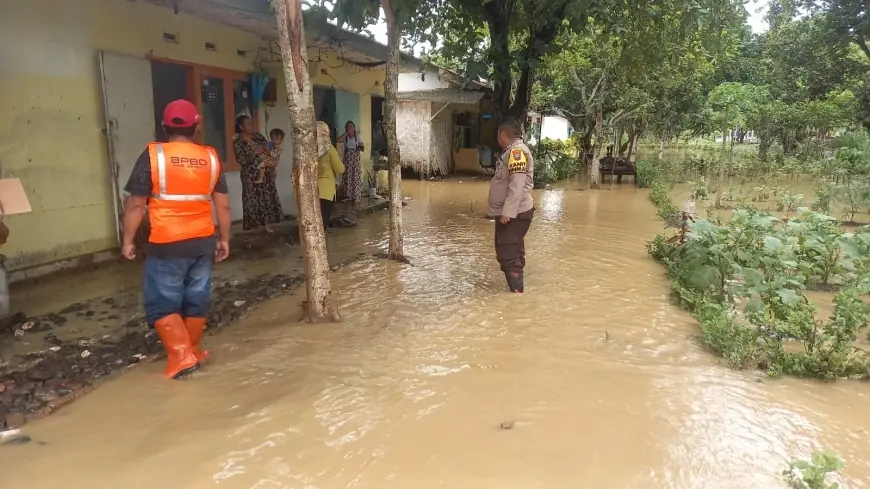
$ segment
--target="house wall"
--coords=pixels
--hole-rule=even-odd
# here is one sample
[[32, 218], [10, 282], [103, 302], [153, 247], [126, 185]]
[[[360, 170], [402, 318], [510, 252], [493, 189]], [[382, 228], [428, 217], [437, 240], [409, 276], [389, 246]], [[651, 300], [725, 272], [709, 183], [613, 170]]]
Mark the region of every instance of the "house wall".
[[431, 117], [435, 117], [430, 123], [430, 133], [429, 156], [430, 172], [444, 176], [451, 174], [453, 169], [452, 155], [453, 137], [453, 113], [450, 106], [444, 107], [445, 104], [431, 103]]
[[428, 165], [430, 153], [430, 130], [429, 119], [432, 113], [431, 103], [418, 101], [399, 101], [397, 113], [397, 136], [400, 142], [402, 166], [414, 169], [419, 172], [423, 172]]
[[[264, 41], [255, 35], [159, 7], [147, 3], [116, 0], [78, 0], [70, 3], [53, 0], [30, 0], [26, 2], [3, 2], [0, 18], [0, 94], [0, 171], [4, 177], [21, 177], [34, 212], [5, 218], [12, 233], [2, 252], [9, 257], [8, 267], [15, 270], [117, 247], [98, 59], [98, 51], [105, 50], [141, 57], [158, 57], [247, 72], [252, 69], [254, 56], [238, 57], [236, 49], [254, 52]], [[370, 93], [382, 93], [383, 70], [360, 70], [325, 56], [326, 73], [317, 70], [312, 83], [360, 93], [359, 122], [367, 147], [371, 147]], [[279, 126], [289, 134], [290, 125], [279, 62], [266, 66], [279, 80], [278, 104], [260, 111], [262, 132]], [[286, 148], [280, 164], [278, 188], [286, 212], [295, 211], [290, 182], [292, 148]], [[235, 220], [241, 217], [241, 190], [237, 172], [227, 175]], [[162, 40], [163, 31], [178, 34], [179, 43], [168, 43]], [[215, 52], [205, 50], [204, 42], [215, 42], [219, 49]], [[363, 164], [372, 165], [366, 154]]]
[[565, 118], [560, 116], [544, 116], [541, 127], [541, 139], [550, 139], [563, 141], [568, 139], [570, 135], [569, 129], [571, 126], [570, 122]]
[[426, 70], [425, 72], [401, 73], [399, 75], [398, 92], [428, 90], [446, 88], [450, 88], [450, 84], [445, 80], [439, 80], [438, 73], [432, 70]]
[[[314, 64], [316, 69], [310, 73], [312, 84], [316, 85], [359, 94], [358, 118], [355, 122], [365, 145], [365, 150], [361, 155], [361, 162], [362, 166], [361, 177], [362, 181], [366, 182], [366, 171], [373, 171], [373, 163], [370, 150], [372, 146], [372, 108], [371, 99], [373, 95], [383, 96], [383, 83], [385, 79], [385, 72], [383, 67], [374, 69], [366, 69], [344, 62], [330, 53], [322, 53], [318, 50], [309, 50], [309, 58], [318, 60]], [[277, 98], [286, 118], [287, 110], [283, 103], [286, 99], [283, 91]], [[344, 132], [343, 125], [346, 121], [342, 120], [338, 129], [338, 135]]]

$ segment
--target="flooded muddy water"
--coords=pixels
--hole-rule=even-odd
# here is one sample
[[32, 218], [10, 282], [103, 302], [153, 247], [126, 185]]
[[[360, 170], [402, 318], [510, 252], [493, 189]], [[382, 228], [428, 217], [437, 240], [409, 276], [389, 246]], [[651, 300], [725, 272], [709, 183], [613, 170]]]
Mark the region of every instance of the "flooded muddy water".
[[[822, 383], [729, 370], [694, 339], [698, 327], [689, 315], [670, 302], [663, 270], [647, 257], [643, 243], [663, 228], [643, 192], [626, 183], [591, 192], [566, 187], [536, 194], [537, 214], [527, 239], [526, 295], [508, 295], [493, 254], [492, 223], [484, 219], [487, 184], [466, 179], [432, 183], [406, 182], [406, 251], [416, 266], [362, 260], [332, 275], [344, 322], [317, 326], [298, 323], [300, 294], [270, 301], [227, 330], [207, 338], [212, 362], [191, 382], [163, 381], [160, 363], [145, 365], [112, 380], [57, 414], [25, 427], [34, 443], [0, 449], [0, 487], [7, 489], [78, 488], [173, 489], [490, 488], [778, 488], [788, 460], [821, 449], [834, 451], [848, 462], [842, 480], [849, 487], [865, 487], [870, 479], [870, 384], [859, 382]], [[386, 246], [386, 214], [376, 214], [330, 247], [336, 253], [367, 252]], [[249, 266], [277, 269], [287, 265], [273, 260]]]

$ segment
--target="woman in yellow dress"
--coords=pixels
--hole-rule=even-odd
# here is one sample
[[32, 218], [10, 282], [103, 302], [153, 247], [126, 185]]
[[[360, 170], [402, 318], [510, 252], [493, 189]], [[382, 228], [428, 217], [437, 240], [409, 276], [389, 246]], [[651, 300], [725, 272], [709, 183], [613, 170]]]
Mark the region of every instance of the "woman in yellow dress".
[[318, 159], [318, 183], [320, 206], [324, 227], [328, 228], [332, 216], [332, 212], [336, 197], [336, 178], [344, 174], [345, 168], [337, 151], [331, 140], [331, 134], [329, 126], [324, 121], [318, 121], [316, 134]]

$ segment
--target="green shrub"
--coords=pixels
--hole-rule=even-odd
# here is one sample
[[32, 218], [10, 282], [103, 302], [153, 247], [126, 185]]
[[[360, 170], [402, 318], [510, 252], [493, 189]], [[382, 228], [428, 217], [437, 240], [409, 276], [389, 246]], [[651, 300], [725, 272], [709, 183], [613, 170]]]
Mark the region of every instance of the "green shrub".
[[647, 243], [647, 250], [649, 255], [657, 262], [666, 266], [676, 250], [676, 245], [667, 239], [662, 235], [658, 235], [652, 240]]
[[729, 315], [727, 310], [719, 304], [711, 302], [705, 302], [699, 306], [696, 316], [699, 320], [703, 341], [706, 345], [725, 358], [728, 363], [732, 368], [741, 369], [757, 364], [759, 355], [758, 336], [758, 331], [739, 324]]
[[560, 141], [545, 139], [530, 148], [535, 159], [535, 173], [534, 178], [535, 188], [544, 188], [551, 183], [572, 177], [577, 174], [581, 167], [579, 159], [574, 156], [575, 151], [571, 145], [570, 141]]
[[[700, 219], [688, 223], [689, 232], [680, 235], [684, 243], [659, 235], [646, 244], [651, 257], [666, 267], [672, 291], [681, 304], [699, 320], [703, 342], [735, 368], [761, 366], [772, 376], [781, 374], [828, 379], [863, 377], [867, 375], [868, 355], [853, 345], [861, 331], [870, 331], [870, 307], [863, 299], [870, 287], [870, 233], [846, 233], [828, 216], [804, 211], [786, 224], [768, 214], [752, 209], [737, 209], [729, 220], [715, 221]], [[806, 286], [816, 284], [842, 284], [834, 300], [834, 311], [826, 321], [816, 320], [816, 309], [804, 294]], [[655, 184], [649, 198], [662, 210], [671, 203], [662, 185]], [[795, 341], [800, 349], [784, 347], [788, 341]]]
[[533, 179], [534, 183], [534, 187], [539, 189], [544, 188], [558, 180], [555, 177], [553, 172], [549, 165], [537, 165], [535, 169]]
[[815, 191], [816, 199], [811, 206], [813, 211], [824, 213], [829, 213], [831, 210], [831, 205], [835, 196], [836, 188], [834, 185], [827, 181], [821, 181], [816, 184]]
[[827, 480], [828, 474], [836, 474], [846, 465], [840, 458], [833, 454], [825, 453], [814, 453], [809, 461], [801, 460], [797, 460], [790, 462], [789, 467], [783, 471], [784, 479], [790, 489], [838, 489], [840, 486], [836, 483], [829, 483]]
[[636, 178], [635, 180], [638, 187], [643, 188], [647, 188], [652, 187], [653, 183], [660, 180], [660, 174], [659, 167], [656, 162], [647, 160], [640, 160], [636, 166]]
[[651, 192], [649, 198], [657, 210], [657, 215], [668, 224], [675, 226], [679, 219], [679, 208], [674, 204], [670, 198], [668, 189], [665, 184], [659, 181], [655, 181], [652, 185]]

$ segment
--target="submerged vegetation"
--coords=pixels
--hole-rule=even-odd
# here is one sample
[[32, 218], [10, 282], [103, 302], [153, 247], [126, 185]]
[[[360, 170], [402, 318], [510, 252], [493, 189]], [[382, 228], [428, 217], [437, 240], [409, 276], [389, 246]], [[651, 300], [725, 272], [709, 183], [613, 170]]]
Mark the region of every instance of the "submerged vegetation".
[[[855, 341], [870, 330], [870, 307], [862, 299], [870, 290], [870, 229], [864, 228], [848, 231], [834, 218], [797, 205], [800, 196], [783, 191], [778, 191], [777, 209], [791, 215], [789, 219], [781, 219], [748, 203], [741, 205], [726, 219], [710, 213], [707, 219], [696, 218], [691, 210], [680, 211], [670, 198], [667, 187], [662, 181], [655, 181], [649, 197], [661, 218], [680, 230], [669, 239], [660, 234], [648, 243], [648, 254], [666, 267], [674, 295], [700, 322], [702, 341], [735, 368], [763, 368], [772, 376], [782, 374], [829, 379], [867, 376], [870, 357]], [[833, 311], [825, 318], [820, 318], [819, 310], [806, 296], [807, 290], [834, 290]], [[704, 185], [695, 183], [689, 201], [707, 198], [708, 193]], [[756, 190], [756, 201], [763, 200], [765, 190]]]
[[798, 460], [792, 461], [787, 469], [783, 471], [783, 476], [785, 481], [790, 489], [837, 489], [840, 487], [838, 483], [828, 481], [828, 474], [837, 474], [846, 465], [840, 458], [833, 454], [820, 452], [813, 454], [810, 460]]

